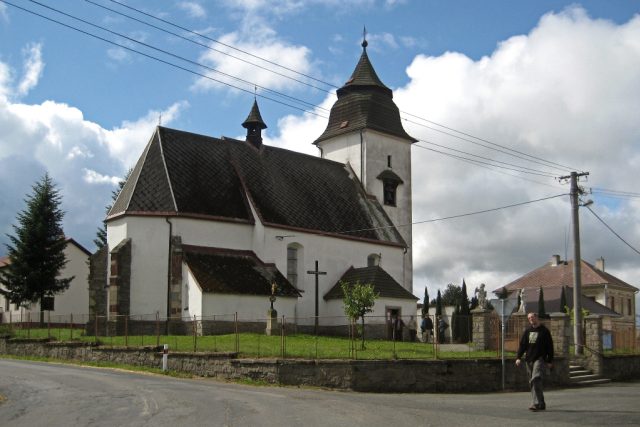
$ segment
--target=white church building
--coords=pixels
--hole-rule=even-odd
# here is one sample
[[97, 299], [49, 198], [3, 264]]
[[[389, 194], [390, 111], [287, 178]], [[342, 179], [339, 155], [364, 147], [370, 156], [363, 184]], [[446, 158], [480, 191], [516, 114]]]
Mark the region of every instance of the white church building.
[[391, 315], [415, 315], [417, 298], [412, 293], [412, 252], [411, 145], [417, 141], [404, 131], [392, 91], [381, 82], [368, 58], [365, 40], [362, 55], [350, 79], [338, 90], [326, 130], [313, 141], [300, 141], [318, 146], [320, 158], [263, 144], [261, 133], [265, 127], [256, 101], [242, 126], [247, 130], [246, 139], [218, 138], [157, 126], [107, 217], [107, 247], [92, 258], [91, 313], [117, 319], [119, 315], [171, 318], [177, 321], [233, 319], [263, 327], [274, 282], [277, 313], [301, 328], [312, 327], [316, 320], [326, 333], [345, 323], [340, 281], [372, 283], [379, 296], [367, 323], [377, 323], [384, 332]]

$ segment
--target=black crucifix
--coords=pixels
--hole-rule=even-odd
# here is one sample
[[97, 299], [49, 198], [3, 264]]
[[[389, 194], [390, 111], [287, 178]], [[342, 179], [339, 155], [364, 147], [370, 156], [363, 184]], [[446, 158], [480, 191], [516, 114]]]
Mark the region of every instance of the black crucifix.
[[318, 327], [319, 305], [319, 275], [325, 275], [328, 273], [319, 271], [318, 260], [315, 260], [315, 270], [311, 271], [307, 271], [307, 274], [311, 274], [315, 275], [315, 312], [314, 333], [317, 334], [318, 332]]

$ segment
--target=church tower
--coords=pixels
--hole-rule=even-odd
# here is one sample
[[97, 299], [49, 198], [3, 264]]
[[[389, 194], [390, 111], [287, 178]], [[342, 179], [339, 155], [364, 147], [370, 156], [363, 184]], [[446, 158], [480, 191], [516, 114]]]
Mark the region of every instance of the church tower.
[[393, 101], [393, 93], [378, 77], [367, 55], [367, 43], [366, 38], [362, 44], [363, 50], [359, 61], [349, 80], [337, 92], [338, 99], [332, 107], [327, 127], [323, 133], [314, 143], [320, 150], [323, 158], [349, 164], [360, 180], [368, 194], [376, 197], [405, 240], [407, 247], [404, 264], [404, 277], [402, 283], [407, 290], [412, 291], [412, 199], [411, 176], [411, 145], [418, 141], [406, 133], [402, 125], [399, 110]]

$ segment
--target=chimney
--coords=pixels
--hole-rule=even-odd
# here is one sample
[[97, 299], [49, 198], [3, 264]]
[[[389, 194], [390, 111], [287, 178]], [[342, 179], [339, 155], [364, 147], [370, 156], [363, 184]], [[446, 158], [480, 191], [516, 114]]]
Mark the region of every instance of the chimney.
[[551, 260], [551, 266], [558, 266], [560, 263], [560, 255], [554, 254], [556, 255], [552, 255]]
[[605, 270], [605, 261], [603, 257], [601, 257], [596, 260], [595, 267], [598, 270], [604, 272]]

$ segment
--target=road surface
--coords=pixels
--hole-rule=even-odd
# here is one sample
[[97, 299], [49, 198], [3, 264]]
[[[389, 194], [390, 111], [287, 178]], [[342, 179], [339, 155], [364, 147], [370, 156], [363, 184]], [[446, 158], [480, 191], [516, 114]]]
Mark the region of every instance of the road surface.
[[588, 388], [546, 391], [547, 411], [534, 413], [528, 411], [530, 396], [528, 392], [477, 394], [376, 394], [271, 386], [253, 386], [225, 383], [210, 379], [183, 379], [117, 370], [4, 359], [0, 359], [0, 401], [0, 426], [117, 426], [303, 426], [307, 427], [320, 426], [474, 426], [601, 426], [640, 425], [640, 383], [620, 383]]

